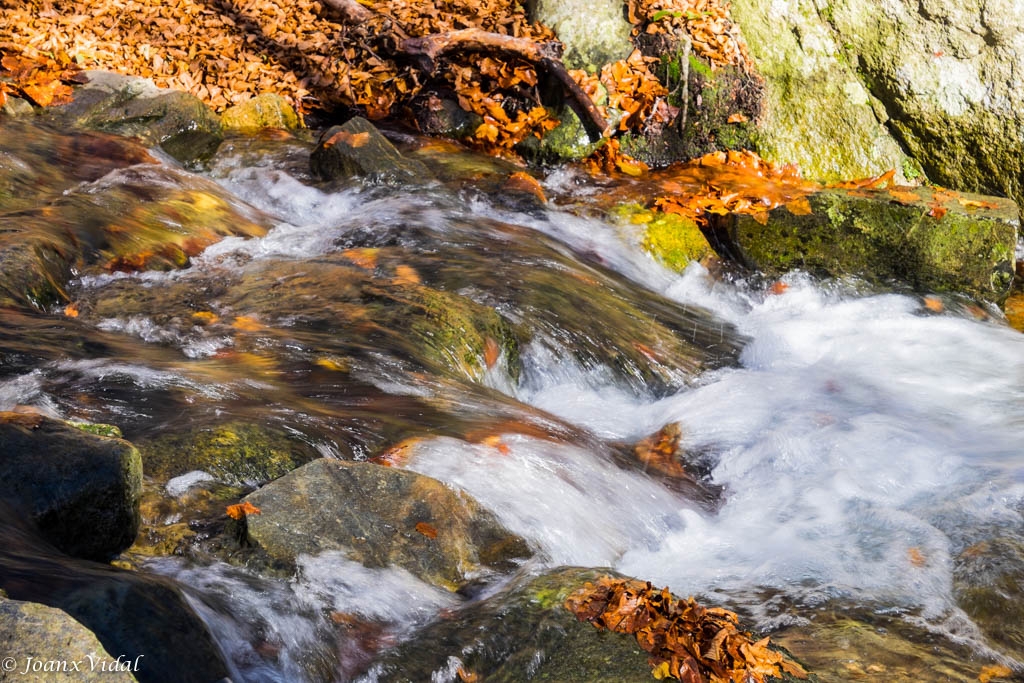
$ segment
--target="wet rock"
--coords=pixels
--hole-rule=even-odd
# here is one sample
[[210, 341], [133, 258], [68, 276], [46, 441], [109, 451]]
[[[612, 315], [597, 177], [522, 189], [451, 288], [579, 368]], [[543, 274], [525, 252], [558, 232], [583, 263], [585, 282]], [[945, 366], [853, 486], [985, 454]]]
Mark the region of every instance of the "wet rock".
[[603, 65], [627, 57], [633, 48], [630, 36], [632, 26], [625, 19], [622, 3], [613, 0], [528, 0], [527, 9], [530, 21], [543, 23], [554, 31], [565, 47], [563, 61], [569, 69], [585, 69], [592, 73], [599, 71]]
[[433, 680], [459, 680], [457, 672], [461, 667], [465, 676], [477, 675], [481, 681], [509, 683], [528, 680], [591, 683], [646, 683], [653, 680], [646, 653], [638, 646], [634, 637], [610, 632], [580, 621], [563, 606], [566, 598], [588, 581], [593, 581], [607, 573], [595, 569], [559, 569], [536, 578], [522, 577], [497, 594], [423, 628], [409, 641], [386, 653], [368, 672], [380, 682], [413, 682]]
[[307, 444], [280, 431], [254, 424], [232, 422], [163, 435], [151, 441], [140, 441], [139, 446], [147, 475], [161, 481], [192, 471], [203, 471], [222, 483], [234, 486], [259, 486], [282, 476], [319, 456], [316, 450]]
[[1020, 661], [1024, 661], [1024, 538], [1009, 536], [999, 536], [967, 546], [957, 557], [954, 566], [954, 588], [958, 604], [980, 628], [987, 638], [1000, 650]]
[[[810, 0], [780, 3], [761, 0], [735, 0], [731, 5], [732, 18], [739, 24], [764, 83], [764, 111], [755, 137], [756, 151], [770, 161], [797, 164], [805, 178], [833, 181], [872, 176], [894, 168], [909, 177], [920, 173], [888, 131], [886, 109], [871, 92], [854, 66], [856, 57], [848, 52], [842, 38], [836, 35], [824, 19], [833, 9], [819, 10], [820, 3]], [[864, 12], [866, 17], [875, 12], [884, 17], [885, 11], [879, 2], [877, 7]]]
[[480, 508], [477, 502], [433, 479], [407, 471], [366, 463], [353, 463], [321, 458], [258, 490], [243, 499], [260, 509], [262, 513], [247, 515], [248, 539], [261, 545], [270, 556], [291, 563], [298, 554], [316, 554], [330, 550], [345, 550], [350, 558], [369, 567], [401, 566], [428, 583], [455, 590], [488, 570], [509, 569], [514, 560], [530, 556], [524, 541], [503, 529], [491, 513]]
[[774, 276], [795, 268], [831, 275], [855, 274], [875, 282], [901, 281], [918, 290], [957, 291], [998, 302], [1007, 295], [1012, 280], [1019, 219], [1016, 205], [1005, 199], [964, 195], [947, 199], [929, 188], [894, 190], [825, 190], [808, 196], [808, 206], [781, 206], [770, 212], [765, 225], [748, 215], [728, 215], [716, 224], [712, 236], [726, 252], [746, 264]]
[[456, 138], [463, 138], [473, 134], [484, 120], [477, 113], [464, 111], [455, 98], [437, 93], [428, 93], [419, 105], [415, 107], [416, 119], [420, 131], [426, 134]]
[[612, 213], [617, 218], [624, 223], [643, 226], [643, 235], [642, 244], [647, 251], [668, 267], [677, 271], [682, 271], [691, 263], [695, 261], [699, 262], [713, 255], [714, 251], [700, 227], [691, 219], [681, 215], [649, 211], [637, 204], [626, 204], [615, 208]]
[[[139, 670], [133, 673], [141, 683], [206, 683], [228, 677], [229, 671], [220, 650], [204, 624], [189, 605], [179, 588], [171, 582], [155, 576], [121, 570], [110, 566], [68, 557], [40, 539], [37, 532], [19, 513], [0, 501], [0, 587], [14, 600], [38, 603], [61, 610], [94, 634], [108, 653], [128, 659], [139, 657]], [[59, 657], [62, 651], [55, 651], [50, 657]]]
[[68, 554], [89, 559], [108, 560], [133, 543], [139, 526], [139, 498], [141, 489], [142, 467], [138, 451], [129, 443], [122, 440], [95, 436], [58, 421], [38, 415], [0, 413], [0, 451], [5, 455], [0, 461], [0, 498], [29, 514], [47, 540]]
[[432, 178], [432, 174], [421, 162], [404, 157], [369, 121], [360, 117], [354, 117], [341, 126], [334, 126], [323, 133], [310, 159], [310, 166], [314, 175], [325, 181], [355, 177], [362, 178], [372, 183], [389, 185], [408, 184], [420, 184]]
[[[604, 144], [604, 140], [591, 141], [590, 136], [576, 112], [567, 105], [563, 105], [556, 114], [560, 124], [545, 135], [541, 140], [538, 148], [534, 154], [530, 154], [529, 147], [525, 148], [528, 157], [535, 157], [540, 161], [548, 162], [579, 161], [590, 155]], [[531, 139], [530, 144], [534, 144]]]
[[[5, 657], [14, 658], [15, 666], [11, 672], [3, 674], [1, 678], [35, 683], [115, 681], [127, 683], [137, 681], [130, 672], [117, 669], [116, 657], [111, 657], [103, 647], [94, 634], [61, 610], [35, 603], [10, 600], [0, 597], [0, 647]], [[65, 672], [61, 666], [53, 667], [58, 662], [79, 662], [77, 671], [69, 666]], [[37, 660], [39, 665], [48, 670], [32, 673], [31, 668], [33, 663], [30, 658]], [[114, 665], [114, 671], [101, 670], [101, 664]]]
[[251, 133], [264, 129], [282, 129], [291, 130], [301, 127], [299, 117], [291, 106], [282, 96], [271, 93], [263, 93], [247, 101], [229, 108], [222, 113], [220, 121], [223, 130], [244, 133]]
[[[952, 643], [941, 636], [897, 618], [879, 613], [859, 614], [841, 609], [819, 609], [809, 623], [784, 628], [771, 634], [773, 642], [799, 655], [802, 663], [823, 683], [837, 683], [854, 680], [876, 683], [931, 681], [948, 681], [952, 683], [976, 683], [988, 659], [972, 651], [969, 647]], [[995, 676], [989, 680], [1003, 682], [1012, 679]]]
[[105, 72], [87, 71], [88, 82], [75, 90], [73, 103], [47, 109], [43, 115], [45, 120], [60, 126], [97, 130], [138, 138], [148, 145], [158, 146], [168, 154], [184, 164], [192, 164], [206, 160], [214, 153], [222, 140], [220, 119], [196, 97], [180, 91], [160, 89], [150, 80]]
[[0, 108], [0, 114], [11, 117], [18, 117], [29, 116], [35, 113], [31, 103], [24, 99], [7, 94], [6, 100]]

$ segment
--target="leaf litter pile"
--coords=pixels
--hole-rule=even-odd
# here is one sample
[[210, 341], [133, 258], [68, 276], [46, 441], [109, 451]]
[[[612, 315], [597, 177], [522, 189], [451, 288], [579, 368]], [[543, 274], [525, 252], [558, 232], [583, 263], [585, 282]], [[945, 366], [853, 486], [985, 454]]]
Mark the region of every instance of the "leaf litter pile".
[[660, 679], [672, 678], [689, 683], [763, 683], [768, 678], [783, 678], [786, 674], [799, 679], [808, 679], [808, 674], [800, 665], [769, 646], [768, 637], [755, 641], [750, 634], [739, 629], [737, 615], [725, 609], [701, 606], [691, 598], [687, 600], [676, 599], [667, 589], [654, 589], [650, 583], [607, 576], [586, 585], [567, 599], [565, 606], [581, 620], [614, 632], [634, 635], [640, 647], [648, 653], [654, 677]]
[[[158, 85], [190, 92], [218, 111], [264, 92], [280, 93], [302, 112], [348, 108], [375, 120], [402, 115], [438, 90], [455, 94], [461, 107], [484, 118], [473, 135], [479, 146], [493, 152], [509, 149], [530, 135], [539, 136], [559, 123], [541, 103], [536, 63], [503, 52], [452, 52], [430, 73], [424, 73], [400, 49], [407, 39], [471, 28], [548, 45], [557, 42], [550, 28], [529, 21], [521, 5], [505, 0], [339, 0], [202, 0], [69, 0], [0, 0], [0, 56], [22, 55], [33, 60], [46, 58], [88, 69], [100, 69], [150, 78]], [[627, 11], [635, 33], [689, 32], [695, 51], [716, 66], [748, 59], [737, 31], [720, 0], [630, 0]], [[649, 69], [651, 59], [636, 53], [594, 75], [574, 71], [572, 75], [593, 99], [604, 99], [601, 88], [609, 94], [606, 106], [622, 113], [619, 130], [639, 129], [652, 117], [664, 118], [673, 113], [664, 105], [665, 91]]]

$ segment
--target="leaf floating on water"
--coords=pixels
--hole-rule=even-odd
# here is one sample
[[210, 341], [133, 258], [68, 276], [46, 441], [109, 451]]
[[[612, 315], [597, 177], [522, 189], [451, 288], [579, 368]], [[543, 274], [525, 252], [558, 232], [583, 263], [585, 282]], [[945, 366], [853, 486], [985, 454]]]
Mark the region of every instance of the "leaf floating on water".
[[392, 284], [401, 285], [420, 284], [421, 280], [416, 270], [407, 265], [398, 265], [395, 269], [395, 276], [392, 280]]
[[368, 270], [374, 270], [377, 265], [377, 261], [379, 250], [378, 248], [351, 248], [342, 252], [343, 256], [350, 261], [361, 268]]
[[485, 340], [484, 353], [484, 359], [487, 369], [493, 368], [497, 362], [500, 356], [500, 348], [497, 342], [493, 338], [489, 337]]
[[926, 309], [936, 313], [941, 313], [944, 309], [944, 305], [941, 299], [933, 296], [925, 296], [923, 299], [923, 303]]
[[248, 332], [259, 331], [265, 327], [257, 320], [253, 317], [247, 316], [237, 316], [232, 323], [232, 327], [238, 330]]
[[260, 514], [261, 510], [246, 500], [245, 502], [227, 506], [226, 513], [231, 519], [240, 520], [250, 514]]
[[421, 439], [418, 437], [412, 437], [404, 440], [393, 446], [379, 455], [370, 459], [371, 462], [388, 467], [401, 467], [405, 465], [412, 453], [414, 447]]
[[786, 283], [781, 281], [777, 281], [769, 287], [768, 292], [771, 295], [781, 295], [787, 292], [790, 286]]
[[1005, 678], [1009, 678], [1013, 675], [1013, 671], [1005, 665], [996, 664], [994, 665], [988, 665], [984, 666], [978, 676], [979, 683], [989, 683], [994, 679]]
[[78, 306], [74, 303], [70, 303], [65, 306], [63, 312], [66, 317], [76, 318], [79, 316], [79, 311]]
[[436, 528], [425, 522], [420, 522], [415, 525], [415, 530], [427, 538], [433, 540], [438, 536], [438, 532]]
[[197, 311], [192, 313], [192, 317], [194, 321], [202, 325], [212, 324], [216, 322], [220, 319], [215, 313], [208, 311]]
[[525, 172], [520, 171], [511, 174], [505, 184], [506, 190], [522, 192], [533, 195], [542, 203], [547, 203], [547, 199], [543, 190], [539, 182], [531, 175]]
[[672, 678], [687, 683], [763, 683], [769, 677], [780, 678], [785, 674], [802, 679], [809, 677], [803, 667], [771, 647], [768, 637], [754, 641], [749, 633], [738, 629], [738, 616], [723, 608], [706, 608], [692, 599], [678, 600], [666, 589], [654, 589], [650, 583], [607, 576], [588, 584], [568, 597], [564, 606], [581, 620], [615, 632], [634, 635], [639, 646], [649, 653], [653, 677], [660, 679]]

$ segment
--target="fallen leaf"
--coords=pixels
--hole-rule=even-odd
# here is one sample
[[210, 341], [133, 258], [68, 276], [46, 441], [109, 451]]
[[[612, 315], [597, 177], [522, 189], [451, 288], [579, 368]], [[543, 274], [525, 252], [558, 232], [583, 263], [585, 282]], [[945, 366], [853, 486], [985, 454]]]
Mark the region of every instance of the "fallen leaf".
[[421, 281], [419, 276], [415, 269], [406, 265], [398, 265], [395, 269], [395, 276], [392, 280], [392, 284], [398, 285], [419, 284]]
[[747, 116], [741, 113], [732, 113], [727, 119], [727, 123], [743, 123], [749, 120]]
[[772, 295], [780, 295], [786, 293], [790, 286], [786, 283], [781, 281], [777, 281], [771, 285], [768, 290], [768, 293]]
[[65, 307], [63, 312], [65, 316], [73, 318], [77, 318], [79, 315], [79, 310], [77, 305], [73, 303], [68, 303]]
[[784, 206], [791, 214], [799, 216], [808, 215], [812, 214], [812, 209], [807, 197], [801, 197], [788, 202]]
[[522, 171], [511, 174], [505, 183], [505, 190], [520, 192], [533, 195], [542, 203], [546, 203], [547, 200], [540, 183], [531, 175]]
[[933, 205], [928, 211], [927, 215], [936, 219], [941, 220], [946, 214], [948, 210], [944, 207]]
[[481, 680], [480, 675], [475, 672], [468, 671], [461, 665], [457, 668], [456, 673], [462, 683], [477, 683]]
[[361, 268], [368, 270], [375, 270], [379, 252], [379, 248], [351, 248], [343, 251], [342, 254], [345, 258]]
[[241, 503], [227, 506], [226, 513], [231, 519], [239, 520], [243, 519], [246, 515], [253, 514], [260, 514], [261, 510], [249, 502], [246, 501]]
[[907, 551], [908, 558], [912, 565], [916, 567], [922, 567], [926, 565], [926, 559], [921, 550], [916, 547], [910, 547]]
[[988, 683], [995, 678], [1008, 678], [1013, 675], [1013, 671], [1008, 666], [998, 664], [984, 666], [978, 676], [979, 683]]
[[232, 328], [242, 331], [250, 332], [262, 330], [264, 327], [259, 321], [252, 317], [248, 316], [237, 316], [232, 323]]
[[438, 536], [438, 532], [436, 528], [425, 522], [420, 522], [415, 525], [415, 530], [429, 539], [433, 540]]
[[936, 313], [941, 313], [944, 309], [944, 305], [941, 299], [933, 296], [925, 296], [923, 299], [924, 306], [929, 310]]
[[487, 337], [485, 341], [484, 352], [484, 356], [485, 364], [488, 369], [492, 369], [498, 361], [500, 354], [500, 348], [497, 342], [492, 337]]
[[192, 318], [198, 323], [204, 325], [211, 324], [216, 322], [220, 319], [215, 313], [208, 311], [198, 311], [192, 313]]

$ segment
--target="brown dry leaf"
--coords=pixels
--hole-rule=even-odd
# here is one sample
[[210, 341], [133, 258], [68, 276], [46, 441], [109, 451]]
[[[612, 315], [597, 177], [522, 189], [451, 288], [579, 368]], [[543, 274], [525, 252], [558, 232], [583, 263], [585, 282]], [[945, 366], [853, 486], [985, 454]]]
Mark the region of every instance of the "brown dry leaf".
[[925, 296], [923, 299], [924, 306], [929, 310], [936, 313], [941, 313], [944, 309], [944, 305], [941, 299], [933, 296]]
[[1008, 678], [1013, 675], [1013, 671], [1005, 665], [996, 664], [994, 665], [988, 665], [984, 666], [978, 676], [979, 683], [988, 683], [995, 678]]
[[372, 270], [376, 269], [379, 250], [379, 248], [351, 248], [343, 251], [342, 255], [347, 259], [363, 269]]
[[44, 107], [67, 104], [71, 102], [72, 90], [70, 87], [61, 83], [57, 79], [44, 83], [26, 84], [21, 87], [23, 93], [31, 100], [40, 107]]
[[79, 316], [79, 311], [78, 306], [74, 303], [70, 303], [65, 306], [63, 311], [64, 315], [68, 317], [75, 318]]
[[253, 514], [260, 514], [261, 510], [246, 500], [245, 502], [227, 506], [226, 511], [227, 516], [236, 520], [242, 520], [246, 515]]
[[436, 528], [425, 522], [418, 522], [415, 526], [415, 530], [422, 535], [431, 540], [436, 539], [438, 532]]
[[[36, 429], [42, 424], [44, 418], [37, 408], [26, 406], [18, 406], [12, 411], [0, 411], [0, 423], [7, 424], [11, 424]], [[32, 412], [24, 410], [25, 408], [32, 408]]]
[[749, 120], [747, 116], [741, 113], [732, 113], [727, 119], [727, 123], [743, 123]]
[[481, 680], [479, 673], [468, 671], [461, 665], [457, 668], [456, 673], [462, 683], [479, 683]]
[[887, 193], [899, 203], [905, 205], [910, 205], [918, 203], [921, 199], [916, 192], [894, 188], [890, 188]]
[[948, 210], [944, 207], [937, 205], [932, 205], [928, 211], [927, 215], [936, 219], [941, 220], [946, 214]]
[[370, 459], [371, 462], [389, 467], [402, 467], [408, 460], [412, 453], [413, 449], [422, 439], [418, 437], [410, 437], [393, 446], [381, 454]]
[[781, 281], [777, 281], [771, 285], [768, 290], [768, 293], [772, 295], [779, 295], [783, 294], [788, 291], [789, 285]]
[[241, 331], [250, 332], [258, 331], [264, 329], [264, 327], [256, 318], [249, 316], [237, 316], [232, 323], [233, 328]]
[[957, 200], [962, 207], [973, 209], [982, 209], [991, 210], [998, 209], [999, 205], [996, 203], [978, 200], [972, 200], [961, 197], [958, 197]]

